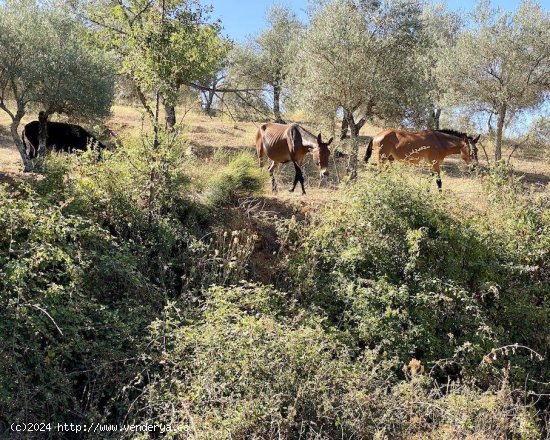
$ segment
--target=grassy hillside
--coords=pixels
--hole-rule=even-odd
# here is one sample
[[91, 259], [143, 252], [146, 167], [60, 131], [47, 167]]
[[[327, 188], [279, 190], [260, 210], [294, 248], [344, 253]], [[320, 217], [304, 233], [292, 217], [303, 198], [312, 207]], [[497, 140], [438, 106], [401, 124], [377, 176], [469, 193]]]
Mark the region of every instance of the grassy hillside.
[[[235, 121], [228, 117], [209, 117], [191, 108], [179, 108], [179, 115], [183, 115], [184, 137], [189, 143], [190, 151], [207, 164], [219, 149], [233, 149], [254, 151], [254, 139], [259, 123]], [[516, 175], [521, 176], [525, 182], [532, 185], [539, 191], [543, 191], [550, 181], [550, 157], [547, 151], [530, 149], [528, 143], [517, 150], [511, 160]], [[444, 164], [444, 187], [475, 202], [480, 192], [478, 182], [473, 182], [467, 168], [458, 156], [448, 157]], [[106, 123], [107, 128], [121, 138], [139, 133], [139, 127], [148, 128], [147, 118], [143, 119], [142, 111], [136, 107], [115, 105], [112, 110], [112, 116]], [[18, 175], [21, 168], [19, 156], [9, 135], [9, 120], [3, 111], [0, 115], [0, 172], [9, 176]], [[315, 199], [318, 193], [322, 200], [326, 195], [330, 200], [332, 191], [328, 193], [322, 190], [317, 191], [318, 182], [317, 175], [309, 158], [307, 177], [310, 189], [308, 200]], [[339, 173], [333, 173], [329, 182], [335, 187], [343, 177], [345, 164], [338, 160]], [[290, 186], [293, 176], [292, 166], [284, 166], [281, 170], [283, 181], [290, 182], [285, 186]], [[376, 134], [381, 128], [366, 124], [361, 131], [361, 136]], [[492, 157], [492, 144], [482, 138], [482, 142], [486, 146], [488, 157]], [[314, 131], [316, 125], [303, 121], [298, 121]], [[482, 164], [486, 163], [484, 152], [480, 150], [479, 155]], [[28, 117], [23, 120], [22, 126], [34, 118]], [[363, 145], [360, 150], [361, 158], [367, 145]], [[508, 151], [504, 151], [506, 158], [511, 151], [511, 146]], [[339, 149], [346, 151], [346, 145], [341, 145]], [[267, 185], [266, 192], [271, 187]], [[87, 127], [93, 131], [94, 127]], [[279, 194], [285, 198], [286, 194]], [[111, 143], [116, 141], [112, 138]]]

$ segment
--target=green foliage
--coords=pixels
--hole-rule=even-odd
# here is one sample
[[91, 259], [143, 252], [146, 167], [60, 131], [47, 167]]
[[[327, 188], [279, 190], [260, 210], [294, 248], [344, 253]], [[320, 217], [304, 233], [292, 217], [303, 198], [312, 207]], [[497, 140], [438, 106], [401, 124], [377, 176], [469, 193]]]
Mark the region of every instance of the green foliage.
[[101, 420], [116, 409], [110, 401], [110, 393], [128, 381], [134, 373], [125, 363], [136, 356], [135, 349], [154, 309], [162, 303], [155, 286], [148, 282], [140, 271], [137, 258], [128, 251], [127, 247], [106, 230], [89, 220], [65, 213], [62, 204], [46, 204], [32, 191], [14, 199], [3, 188], [0, 194], [0, 299], [1, 304], [0, 337], [0, 424], [14, 420], [30, 422], [65, 421], [68, 409]]
[[298, 49], [300, 62], [293, 71], [292, 80], [298, 99], [303, 108], [318, 118], [332, 120], [339, 109], [350, 112], [358, 119], [362, 117], [369, 119], [375, 116], [392, 120], [402, 121], [408, 108], [427, 91], [426, 84], [421, 82], [422, 76], [414, 57], [421, 38], [420, 5], [415, 1], [383, 2], [365, 2], [350, 0], [334, 0], [321, 3], [313, 10], [310, 27]]
[[[228, 231], [228, 204], [235, 192], [259, 190], [263, 181], [250, 155], [236, 155], [197, 198], [210, 202], [205, 207], [189, 200], [193, 186], [186, 175], [185, 143], [162, 140], [156, 150], [147, 139], [129, 141], [98, 165], [86, 156], [51, 155], [45, 163], [44, 178], [31, 189], [22, 185], [16, 193], [0, 192], [0, 368], [0, 425], [12, 420], [70, 422], [74, 411], [82, 415], [79, 421], [164, 424], [194, 438], [370, 438], [494, 438], [538, 436], [537, 409], [517, 399], [520, 388], [540, 395], [550, 375], [547, 361], [525, 355], [548, 351], [548, 337], [539, 329], [548, 327], [550, 227], [546, 200], [527, 197], [502, 168], [493, 170], [486, 185], [488, 215], [469, 214], [450, 196], [429, 191], [428, 182], [412, 178], [403, 168], [367, 176], [364, 182], [345, 189], [343, 204], [317, 212], [307, 229], [294, 220], [279, 228], [287, 244], [279, 256], [290, 277], [281, 289], [249, 282], [248, 266], [257, 238], [247, 230]], [[214, 203], [210, 203], [213, 188], [232, 188]]]
[[407, 378], [400, 381], [392, 372], [398, 365], [394, 359], [384, 360], [379, 351], [364, 349], [359, 356], [345, 344], [337, 331], [327, 329], [319, 317], [305, 313], [291, 296], [266, 286], [244, 283], [230, 288], [215, 287], [206, 292], [199, 316], [189, 316], [184, 305], [170, 304], [163, 317], [151, 325], [149, 362], [157, 367], [153, 372], [149, 371], [150, 382], [131, 415], [135, 423], [164, 424], [195, 439], [302, 438], [322, 439], [345, 438], [466, 438], [469, 434], [488, 439], [504, 438], [509, 434], [535, 440], [539, 435], [532, 408], [515, 403], [509, 386], [505, 384], [497, 393], [484, 393], [473, 385], [449, 385], [445, 393], [432, 386], [421, 362], [414, 360], [403, 368]]
[[[206, 296], [202, 316], [191, 326], [184, 325], [176, 309], [165, 320], [152, 324], [152, 352], [162, 367], [152, 380], [143, 399], [152, 403], [144, 420], [154, 423], [166, 423], [182, 429], [188, 426], [194, 438], [270, 438], [280, 436], [291, 439], [304, 435], [318, 439], [333, 438], [343, 432], [346, 436], [373, 433], [379, 420], [374, 411], [383, 406], [384, 364], [374, 366], [374, 356], [366, 356], [364, 360], [353, 363], [345, 346], [324, 331], [318, 322], [298, 317], [291, 319], [295, 308], [287, 296], [269, 287], [245, 284], [229, 289], [213, 288]], [[368, 421], [361, 417], [360, 408], [373, 410], [374, 419]], [[174, 411], [167, 413], [162, 409], [170, 401]]]
[[[187, 198], [189, 180], [183, 173], [184, 143], [167, 144], [164, 140], [156, 150], [145, 140], [127, 142], [98, 165], [91, 156], [50, 155], [45, 162], [44, 176], [33, 189], [23, 186], [13, 194], [2, 188], [0, 196], [0, 301], [2, 308], [0, 323], [0, 427], [13, 420], [32, 422], [48, 420], [59, 422], [71, 421], [73, 412], [81, 414], [80, 422], [122, 421], [129, 401], [124, 400], [125, 391], [142, 366], [139, 361], [147, 350], [144, 337], [148, 327], [165, 305], [169, 297], [181, 297], [190, 303], [212, 284], [227, 285], [246, 277], [247, 263], [256, 237], [245, 231], [222, 232], [225, 225], [215, 228], [206, 221], [207, 208], [196, 205]], [[207, 227], [209, 231], [221, 231], [201, 239]], [[240, 158], [233, 167], [239, 168], [245, 159]], [[255, 186], [244, 178], [248, 188]]]
[[500, 160], [503, 130], [516, 112], [537, 107], [544, 102], [550, 89], [547, 79], [550, 68], [550, 13], [537, 3], [525, 0], [514, 13], [492, 8], [488, 2], [480, 2], [472, 16], [473, 25], [460, 35], [455, 46], [446, 51], [446, 61], [439, 64], [439, 76], [447, 90], [448, 104], [471, 105], [475, 110], [491, 111], [497, 118], [495, 160]]
[[[288, 82], [287, 78], [297, 68], [296, 63], [297, 49], [300, 39], [303, 34], [303, 26], [295, 14], [285, 7], [280, 5], [274, 5], [267, 13], [268, 28], [266, 29], [245, 45], [235, 47], [230, 54], [227, 82], [230, 87], [249, 90], [229, 97], [228, 103], [233, 107], [238, 115], [243, 116], [244, 111], [262, 119], [271, 113], [276, 120], [281, 120], [281, 107], [283, 96], [287, 91]], [[265, 99], [268, 94], [271, 99]]]
[[[549, 345], [538, 329], [548, 325], [549, 240], [548, 201], [525, 199], [496, 171], [488, 186], [490, 207], [488, 215], [464, 215], [464, 208], [457, 209], [457, 201], [429, 191], [426, 184], [414, 182], [403, 169], [370, 176], [347, 191], [345, 203], [318, 216], [305, 234], [298, 240], [300, 246], [292, 260], [296, 279], [310, 306], [327, 317], [327, 326], [337, 325], [354, 336], [350, 341], [359, 346], [377, 347], [405, 362], [412, 355], [431, 362], [444, 358], [452, 358], [464, 367], [463, 373], [479, 364], [483, 355], [499, 344], [520, 343], [544, 352]], [[520, 375], [523, 368], [530, 368], [520, 360], [521, 367], [514, 372]], [[545, 363], [544, 377], [550, 373]]]
[[226, 167], [211, 178], [208, 184], [208, 203], [212, 205], [219, 205], [236, 202], [239, 194], [246, 193], [257, 193], [262, 189], [266, 181], [266, 174], [262, 170], [258, 168], [257, 164], [250, 154], [246, 153], [242, 153], [231, 159]]
[[107, 49], [113, 51], [119, 59], [119, 73], [132, 80], [139, 90], [141, 100], [151, 117], [153, 112], [151, 104], [147, 102], [147, 92], [160, 92], [166, 101], [174, 105], [181, 86], [214, 74], [219, 66], [220, 59], [224, 58], [230, 47], [229, 43], [220, 36], [220, 26], [216, 23], [209, 23], [207, 19], [208, 9], [196, 2], [186, 1], [147, 2], [142, 0], [133, 0], [123, 4], [93, 1], [87, 2], [86, 15], [90, 17], [97, 41]]
[[47, 12], [44, 18], [48, 26], [47, 34], [39, 36], [46, 42], [47, 58], [41, 57], [42, 66], [30, 63], [37, 71], [37, 82], [42, 85], [37, 91], [33, 103], [50, 113], [63, 113], [75, 118], [80, 118], [88, 120], [109, 115], [114, 93], [115, 69], [112, 58], [102, 51], [88, 44], [83, 37], [87, 35], [88, 30], [67, 13], [55, 9]]
[[87, 30], [63, 9], [44, 5], [25, 0], [11, 0], [2, 4], [2, 12], [0, 22], [0, 64], [2, 68], [0, 76], [4, 98], [7, 91], [26, 109], [27, 103], [50, 112], [65, 113], [75, 117], [90, 118], [106, 116], [109, 112], [113, 94], [114, 80], [114, 70], [110, 58], [103, 53], [85, 43], [83, 37]]

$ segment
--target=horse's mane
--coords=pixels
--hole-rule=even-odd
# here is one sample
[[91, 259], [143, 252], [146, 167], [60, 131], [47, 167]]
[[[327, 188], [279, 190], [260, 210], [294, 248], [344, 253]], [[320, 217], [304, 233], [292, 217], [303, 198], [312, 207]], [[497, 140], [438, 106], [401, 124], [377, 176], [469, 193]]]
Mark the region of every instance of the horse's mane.
[[435, 130], [435, 131], [447, 134], [458, 137], [461, 137], [465, 136], [471, 139], [472, 139], [471, 136], [470, 136], [466, 133], [451, 129], [437, 129], [439, 130]]

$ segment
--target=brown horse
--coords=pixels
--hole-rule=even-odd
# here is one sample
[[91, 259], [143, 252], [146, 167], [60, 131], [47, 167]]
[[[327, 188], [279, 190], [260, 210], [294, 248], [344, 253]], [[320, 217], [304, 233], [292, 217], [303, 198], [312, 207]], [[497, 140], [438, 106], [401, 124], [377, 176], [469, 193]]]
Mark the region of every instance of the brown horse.
[[272, 188], [273, 192], [277, 191], [277, 186], [274, 174], [276, 167], [282, 163], [293, 162], [295, 169], [295, 176], [293, 185], [290, 191], [293, 192], [299, 180], [303, 194], [305, 194], [303, 173], [301, 167], [307, 153], [312, 153], [314, 161], [320, 171], [320, 177], [329, 176], [328, 166], [330, 151], [329, 147], [333, 139], [332, 137], [327, 143], [322, 142], [321, 133], [316, 137], [310, 132], [296, 124], [265, 123], [259, 128], [256, 135], [256, 149], [260, 167], [263, 166], [265, 156], [272, 160], [269, 170], [272, 181]]
[[369, 141], [364, 161], [368, 162], [372, 154], [373, 146], [378, 149], [379, 165], [388, 160], [397, 160], [412, 163], [418, 163], [423, 160], [431, 165], [433, 172], [437, 174], [437, 184], [440, 191], [442, 186], [440, 175], [440, 165], [446, 156], [460, 153], [462, 158], [466, 163], [477, 162], [477, 149], [476, 144], [481, 136], [473, 138], [463, 133], [453, 130], [426, 130], [415, 132], [409, 132], [400, 130], [388, 129], [380, 132]]

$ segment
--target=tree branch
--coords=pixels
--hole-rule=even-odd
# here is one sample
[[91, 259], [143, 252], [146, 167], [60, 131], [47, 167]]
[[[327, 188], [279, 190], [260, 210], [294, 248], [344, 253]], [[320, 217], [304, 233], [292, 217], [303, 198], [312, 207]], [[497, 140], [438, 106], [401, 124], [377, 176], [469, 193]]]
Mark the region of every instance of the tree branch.
[[207, 91], [225, 93], [240, 93], [261, 92], [265, 90], [262, 88], [246, 88], [242, 89], [236, 88], [213, 88], [209, 86], [205, 86], [195, 82], [187, 82], [185, 84], [196, 89], [200, 91]]

